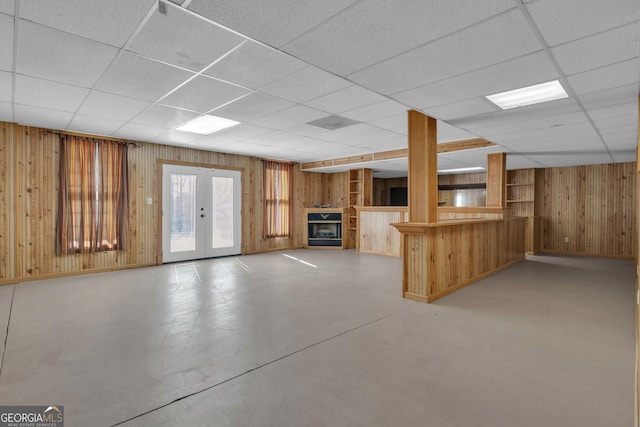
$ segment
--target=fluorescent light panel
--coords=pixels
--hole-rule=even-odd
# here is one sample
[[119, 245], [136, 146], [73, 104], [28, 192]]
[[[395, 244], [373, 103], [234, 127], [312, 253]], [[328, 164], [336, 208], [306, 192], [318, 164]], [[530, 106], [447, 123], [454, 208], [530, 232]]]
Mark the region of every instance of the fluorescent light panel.
[[555, 100], [569, 97], [566, 92], [558, 80], [543, 83], [487, 96], [487, 98], [502, 109], [509, 109], [529, 105]]
[[438, 170], [438, 173], [445, 173], [462, 172], [466, 172], [484, 170], [484, 168], [482, 167], [467, 167], [465, 168], [459, 168], [442, 170]]
[[236, 121], [220, 117], [208, 115], [203, 115], [176, 128], [176, 130], [206, 135], [237, 125], [241, 122]]

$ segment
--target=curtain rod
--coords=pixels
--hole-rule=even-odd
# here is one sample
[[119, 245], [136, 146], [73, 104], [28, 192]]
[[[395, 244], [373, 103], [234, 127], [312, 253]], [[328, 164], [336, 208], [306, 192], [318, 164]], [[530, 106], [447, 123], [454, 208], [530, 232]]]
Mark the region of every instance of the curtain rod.
[[143, 143], [139, 141], [135, 141], [110, 137], [75, 132], [55, 130], [43, 129], [43, 132], [58, 135], [65, 135], [96, 139], [101, 139], [106, 141], [110, 141], [132, 147], [138, 148], [142, 147]]

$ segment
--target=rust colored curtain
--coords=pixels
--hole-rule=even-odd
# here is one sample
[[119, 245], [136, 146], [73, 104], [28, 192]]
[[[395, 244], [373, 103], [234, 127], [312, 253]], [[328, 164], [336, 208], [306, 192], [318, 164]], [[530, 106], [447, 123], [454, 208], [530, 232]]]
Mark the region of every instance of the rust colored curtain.
[[290, 231], [292, 218], [291, 211], [292, 182], [293, 166], [292, 164], [273, 161], [264, 161], [264, 214], [263, 218], [264, 222], [263, 226], [265, 238], [284, 237], [290, 236]]
[[125, 249], [125, 239], [128, 226], [128, 169], [127, 146], [116, 142], [68, 135], [61, 135], [60, 167], [60, 181], [58, 215], [56, 239], [56, 251], [57, 255], [108, 251]]

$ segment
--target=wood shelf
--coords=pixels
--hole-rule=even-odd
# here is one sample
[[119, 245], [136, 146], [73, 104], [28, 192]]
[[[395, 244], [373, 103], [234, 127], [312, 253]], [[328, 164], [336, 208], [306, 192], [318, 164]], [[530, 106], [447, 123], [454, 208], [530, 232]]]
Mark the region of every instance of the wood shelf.
[[505, 202], [510, 203], [532, 203], [535, 201], [533, 200], [508, 200]]
[[348, 172], [348, 216], [349, 220], [348, 229], [348, 247], [357, 249], [359, 237], [357, 230], [358, 229], [357, 214], [355, 206], [371, 206], [373, 197], [373, 178], [371, 169], [363, 168], [353, 169]]

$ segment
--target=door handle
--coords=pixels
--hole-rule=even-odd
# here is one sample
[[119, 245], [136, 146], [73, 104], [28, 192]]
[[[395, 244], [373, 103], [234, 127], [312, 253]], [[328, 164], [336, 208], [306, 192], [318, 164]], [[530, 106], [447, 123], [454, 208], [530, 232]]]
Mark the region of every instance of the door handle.
[[205, 217], [205, 214], [200, 214], [200, 217], [203, 218]]

